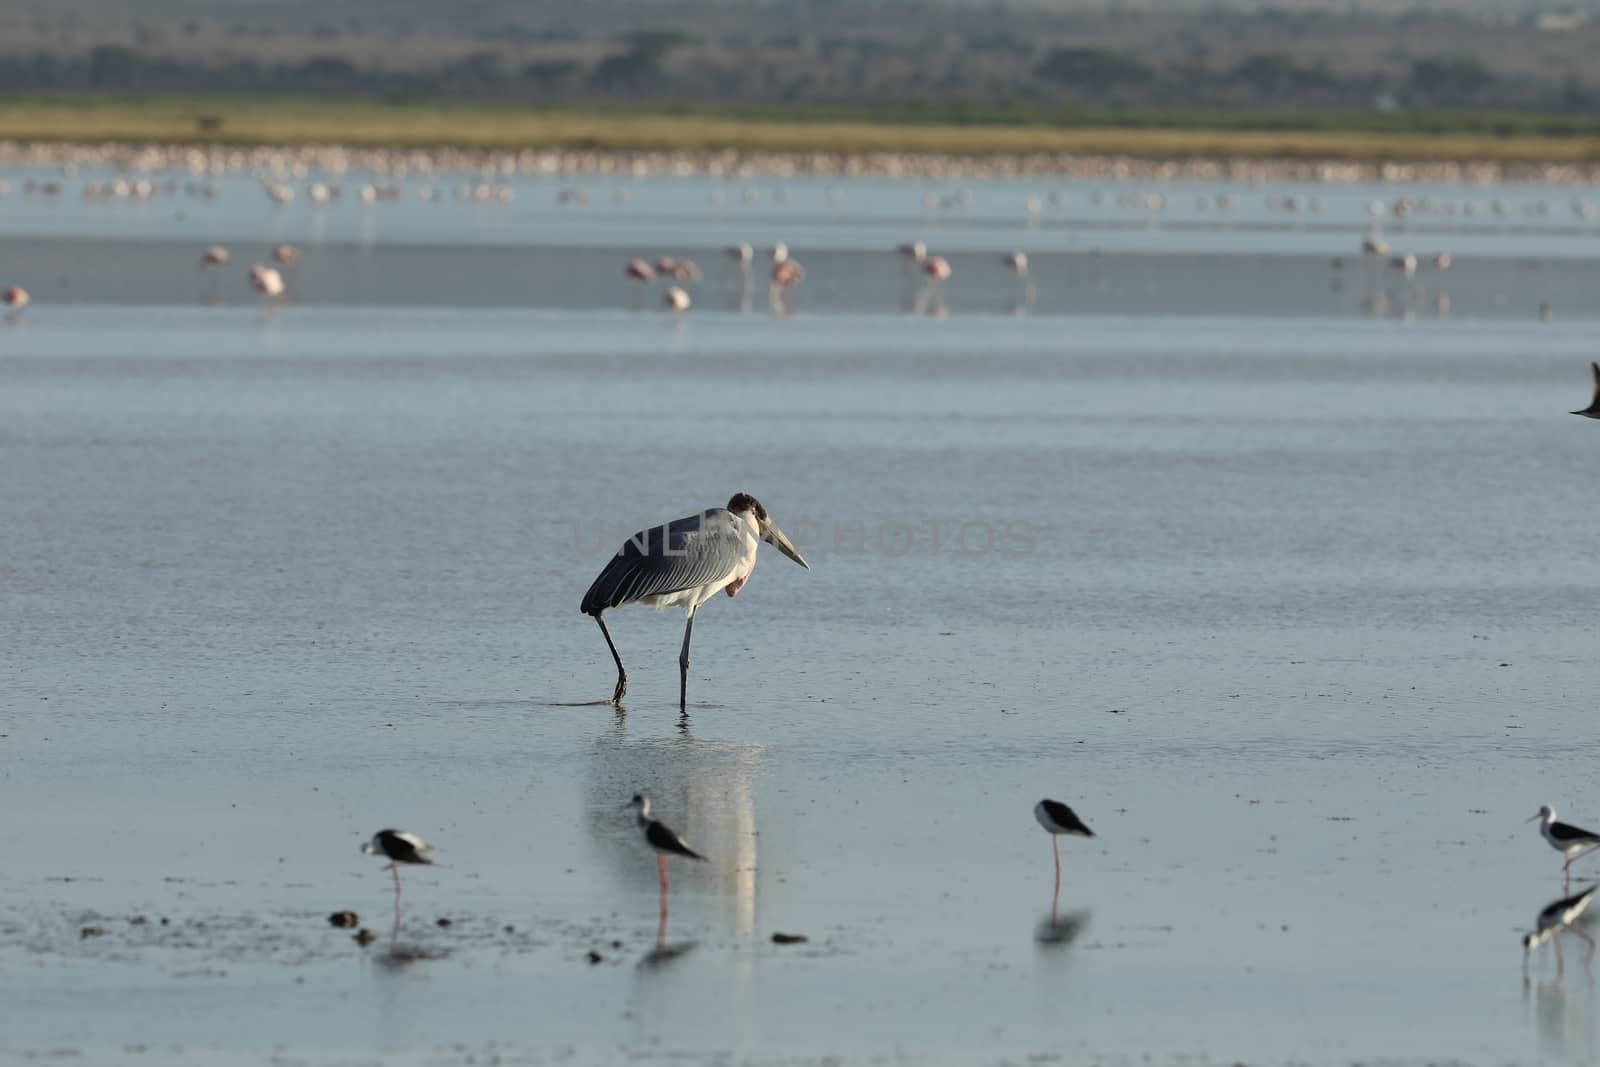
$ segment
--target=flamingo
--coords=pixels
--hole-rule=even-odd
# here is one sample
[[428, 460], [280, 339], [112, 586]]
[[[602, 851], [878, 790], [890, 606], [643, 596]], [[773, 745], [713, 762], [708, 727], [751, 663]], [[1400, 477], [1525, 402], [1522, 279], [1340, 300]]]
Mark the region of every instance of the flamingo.
[[754, 249], [750, 244], [743, 242], [724, 248], [724, 254], [730, 264], [738, 271], [739, 307], [740, 311], [748, 311], [749, 307]]
[[678, 314], [685, 312], [692, 306], [691, 298], [685, 290], [677, 286], [670, 286], [663, 293], [663, 303], [666, 308]]
[[8, 310], [6, 319], [10, 324], [19, 321], [22, 310], [31, 303], [31, 297], [25, 289], [16, 286], [12, 286], [5, 289], [0, 295], [0, 301]]
[[[649, 263], [642, 259], [635, 259], [629, 260], [624, 269], [625, 277], [632, 281], [637, 282], [642, 286], [651, 283], [655, 277], [655, 271]], [[633, 306], [636, 311], [640, 305], [640, 291], [635, 289], [633, 299]]]
[[282, 267], [282, 273], [286, 292], [291, 286], [294, 279], [294, 269], [300, 258], [300, 251], [295, 246], [287, 244], [280, 244], [273, 249], [271, 254], [274, 261]]
[[282, 296], [285, 288], [282, 276], [278, 270], [258, 264], [251, 267], [249, 277], [250, 283], [253, 289], [267, 299], [272, 300]]
[[792, 310], [790, 292], [805, 276], [804, 266], [786, 256], [773, 266], [770, 276], [769, 297], [774, 314], [789, 314]]
[[210, 268], [224, 266], [231, 260], [231, 254], [227, 248], [219, 245], [214, 245], [204, 249], [199, 262], [199, 269], [210, 274], [206, 299], [208, 303], [214, 304], [218, 302], [218, 283], [215, 273], [210, 273]]
[[1019, 250], [1006, 254], [1002, 259], [1002, 264], [1011, 271], [1021, 291], [1021, 300], [1013, 303], [1012, 309], [1013, 313], [1021, 312], [1033, 299], [1035, 291], [1029, 271], [1029, 262], [1026, 253]]
[[908, 269], [918, 268], [927, 259], [927, 249], [925, 243], [920, 241], [902, 243], [896, 247], [896, 251], [905, 261]]

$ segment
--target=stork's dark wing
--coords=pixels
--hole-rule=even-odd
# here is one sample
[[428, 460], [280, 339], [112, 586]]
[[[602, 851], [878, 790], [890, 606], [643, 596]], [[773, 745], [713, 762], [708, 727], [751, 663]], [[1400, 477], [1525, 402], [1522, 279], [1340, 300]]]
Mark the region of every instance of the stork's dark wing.
[[651, 821], [646, 831], [647, 842], [657, 850], [696, 859], [704, 859], [704, 857], [690, 848], [673, 830], [658, 821]]
[[698, 587], [731, 573], [746, 548], [744, 538], [749, 536], [748, 526], [725, 509], [716, 508], [640, 532], [631, 537], [608, 562], [583, 598], [581, 612], [592, 615], [654, 595], [664, 595]]

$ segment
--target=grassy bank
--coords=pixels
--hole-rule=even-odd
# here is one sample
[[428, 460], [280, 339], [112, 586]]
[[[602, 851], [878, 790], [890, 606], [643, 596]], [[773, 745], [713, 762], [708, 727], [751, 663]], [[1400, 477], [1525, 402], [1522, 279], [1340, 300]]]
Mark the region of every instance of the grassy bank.
[[[350, 144], [355, 146], [708, 150], [856, 153], [870, 151], [972, 155], [1070, 152], [1170, 159], [1209, 157], [1372, 160], [1586, 161], [1600, 159], [1600, 122], [1591, 119], [1529, 116], [1413, 115], [1242, 115], [1177, 112], [1078, 112], [1062, 109], [923, 107], [773, 109], [591, 107], [580, 109], [348, 100], [182, 98], [0, 97], [0, 138], [54, 142], [217, 143], [248, 145]], [[221, 119], [219, 128], [201, 128], [206, 117]]]

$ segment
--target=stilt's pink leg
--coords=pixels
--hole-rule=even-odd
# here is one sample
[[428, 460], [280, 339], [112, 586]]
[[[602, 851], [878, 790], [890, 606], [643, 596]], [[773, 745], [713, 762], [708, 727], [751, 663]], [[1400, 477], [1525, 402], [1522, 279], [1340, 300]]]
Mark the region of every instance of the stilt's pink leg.
[[392, 945], [397, 938], [400, 921], [400, 907], [401, 885], [398, 873], [398, 864], [391, 860], [390, 868], [394, 876], [395, 890], [394, 917], [391, 938]]
[[658, 855], [658, 866], [660, 878], [660, 900], [659, 904], [660, 916], [658, 931], [658, 943], [664, 943], [668, 916], [668, 898], [669, 880], [667, 859], [665, 855]]

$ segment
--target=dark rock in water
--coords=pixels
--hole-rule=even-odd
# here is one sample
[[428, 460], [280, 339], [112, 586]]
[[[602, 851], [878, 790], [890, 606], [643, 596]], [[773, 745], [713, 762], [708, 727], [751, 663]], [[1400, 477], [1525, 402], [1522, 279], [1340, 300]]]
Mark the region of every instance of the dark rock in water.
[[145, 925], [148, 921], [147, 917], [143, 915], [135, 915], [130, 918], [129, 921], [131, 925]]
[[598, 951], [590, 950], [586, 956], [587, 962], [591, 965], [596, 965], [604, 961], [602, 956]]
[[103, 927], [97, 926], [85, 926], [80, 929], [80, 939], [87, 939], [104, 935], [105, 931]]
[[356, 942], [363, 946], [369, 945], [377, 940], [377, 935], [373, 933], [370, 929], [362, 928], [352, 937]]
[[452, 926], [454, 921], [447, 917], [441, 917], [436, 920], [436, 924], [438, 927], [445, 928]]
[[347, 910], [332, 913], [328, 920], [331, 925], [338, 928], [352, 928], [358, 926], [359, 918], [355, 912]]
[[790, 934], [779, 932], [774, 932], [771, 937], [772, 942], [776, 944], [792, 944], [807, 943], [809, 939], [806, 935], [798, 934]]
[[170, 924], [170, 920], [166, 917], [161, 917], [159, 921], [161, 926], [167, 926]]
[[615, 950], [619, 950], [623, 948], [623, 941], [613, 939], [610, 944], [610, 947]]

